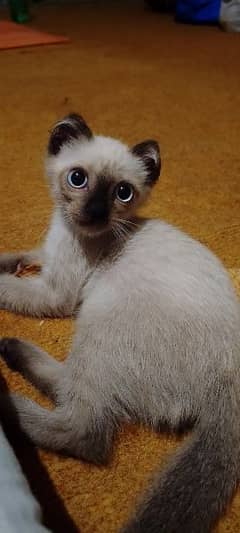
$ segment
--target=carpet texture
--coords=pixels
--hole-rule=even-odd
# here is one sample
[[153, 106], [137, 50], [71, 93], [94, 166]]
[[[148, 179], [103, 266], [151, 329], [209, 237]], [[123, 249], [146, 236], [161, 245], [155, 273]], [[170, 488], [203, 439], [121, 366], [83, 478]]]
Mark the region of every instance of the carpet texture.
[[[163, 160], [162, 178], [144, 212], [150, 216], [163, 218], [177, 225], [211, 247], [229, 268], [240, 293], [240, 168], [239, 141], [240, 107], [240, 41], [238, 35], [226, 34], [215, 28], [183, 26], [175, 24], [172, 17], [157, 15], [145, 10], [141, 2], [131, 4], [122, 2], [109, 4], [37, 6], [32, 24], [40, 30], [69, 35], [72, 43], [65, 47], [54, 46], [1, 52], [0, 57], [1, 82], [0, 87], [1, 124], [0, 133], [0, 251], [30, 248], [43, 237], [51, 210], [51, 203], [43, 176], [42, 161], [49, 126], [58, 118], [73, 110], [81, 112], [95, 130], [133, 143], [152, 137], [160, 140]], [[124, 429], [118, 440], [112, 464], [106, 468], [98, 468], [42, 451], [38, 452], [20, 441], [14, 444], [34, 490], [43, 506], [47, 523], [56, 531], [71, 532], [75, 529], [84, 533], [114, 533], [134, 508], [137, 497], [145, 487], [156, 466], [161, 467], [180, 443], [177, 439], [153, 435], [149, 431], [133, 427]], [[47, 320], [25, 319], [2, 311], [0, 315], [0, 335], [24, 336], [41, 345], [57, 358], [63, 359], [71, 340], [72, 324], [67, 320]], [[226, 516], [216, 530], [220, 533], [240, 533], [240, 494], [238, 492]], [[1, 368], [10, 388], [45, 402], [25, 381], [9, 372], [2, 363]]]

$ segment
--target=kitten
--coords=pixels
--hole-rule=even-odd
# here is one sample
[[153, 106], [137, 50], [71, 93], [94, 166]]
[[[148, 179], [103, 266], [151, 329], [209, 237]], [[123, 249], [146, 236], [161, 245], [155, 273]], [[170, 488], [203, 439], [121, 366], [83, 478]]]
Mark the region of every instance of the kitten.
[[[180, 231], [159, 220], [142, 220], [135, 217], [136, 208], [148, 195], [160, 175], [160, 153], [156, 141], [146, 141], [130, 149], [119, 141], [93, 134], [83, 118], [71, 114], [56, 125], [50, 135], [46, 166], [56, 207], [47, 237], [41, 249], [27, 254], [1, 255], [0, 308], [35, 316], [64, 316], [76, 314], [76, 331], [69, 356], [64, 363], [58, 362], [36, 346], [16, 339], [3, 338], [0, 342], [0, 352], [10, 367], [20, 372], [53, 401], [56, 408], [48, 411], [27, 398], [12, 394], [11, 399], [21, 428], [36, 445], [101, 464], [109, 459], [115, 434], [120, 423], [132, 421], [150, 425], [155, 431], [166, 425], [171, 430], [192, 426], [192, 435], [165, 470], [158, 475], [135, 515], [123, 529], [124, 533], [181, 533], [207, 533], [228, 504], [238, 484], [240, 461], [240, 306], [224, 268], [210, 251]], [[43, 270], [37, 277], [20, 279], [11, 274], [20, 262], [41, 261]]]

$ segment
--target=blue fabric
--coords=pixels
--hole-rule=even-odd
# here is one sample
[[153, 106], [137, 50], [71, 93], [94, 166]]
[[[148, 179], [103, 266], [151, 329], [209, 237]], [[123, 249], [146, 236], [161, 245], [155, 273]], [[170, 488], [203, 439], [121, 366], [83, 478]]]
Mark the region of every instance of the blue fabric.
[[219, 22], [220, 14], [220, 10], [221, 0], [177, 0], [176, 7], [176, 20], [180, 22], [196, 24], [216, 24]]

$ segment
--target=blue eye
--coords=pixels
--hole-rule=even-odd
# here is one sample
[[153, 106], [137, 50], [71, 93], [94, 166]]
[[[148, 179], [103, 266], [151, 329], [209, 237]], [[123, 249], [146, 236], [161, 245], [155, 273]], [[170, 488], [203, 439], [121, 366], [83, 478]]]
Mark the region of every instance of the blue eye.
[[69, 172], [67, 176], [67, 181], [69, 185], [73, 188], [77, 189], [81, 189], [86, 187], [88, 183], [88, 177], [84, 169], [78, 168], [79, 169], [74, 169]]
[[133, 199], [134, 193], [132, 186], [129, 183], [125, 182], [120, 182], [116, 189], [116, 197], [119, 201], [123, 203], [127, 203], [131, 201]]

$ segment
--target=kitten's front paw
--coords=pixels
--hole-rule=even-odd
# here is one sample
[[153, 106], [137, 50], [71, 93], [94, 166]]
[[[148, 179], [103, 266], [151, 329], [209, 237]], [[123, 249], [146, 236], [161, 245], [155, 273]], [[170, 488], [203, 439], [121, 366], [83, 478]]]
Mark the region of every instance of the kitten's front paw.
[[15, 295], [15, 292], [14, 281], [16, 281], [12, 274], [4, 273], [3, 272], [0, 276], [0, 310], [12, 310], [12, 303], [17, 300], [17, 295]]
[[11, 254], [6, 253], [2, 253], [1, 255], [0, 253], [0, 274], [8, 273], [11, 274], [15, 272], [19, 259], [14, 256]]
[[15, 371], [18, 371], [19, 363], [19, 357], [21, 350], [21, 342], [18, 338], [14, 338], [2, 337], [4, 338], [0, 338], [0, 354], [5, 361], [9, 368]]
[[7, 285], [9, 285], [9, 277], [13, 277], [10, 274], [2, 273], [0, 275], [0, 309], [5, 309], [6, 304], [7, 292]]

